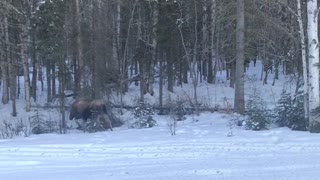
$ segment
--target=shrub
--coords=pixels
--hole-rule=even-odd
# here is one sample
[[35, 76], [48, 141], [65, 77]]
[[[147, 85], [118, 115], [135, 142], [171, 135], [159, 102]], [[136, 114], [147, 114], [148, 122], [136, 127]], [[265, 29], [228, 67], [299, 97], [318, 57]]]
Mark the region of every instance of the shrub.
[[257, 89], [256, 88], [252, 89], [255, 91], [253, 93], [250, 97], [249, 95], [249, 100], [248, 100], [246, 109], [247, 109], [246, 113], [247, 117], [245, 120], [245, 125], [246, 129], [251, 130], [259, 131], [260, 130], [265, 130], [270, 122], [269, 118], [270, 116], [265, 106], [265, 102], [262, 100], [261, 96], [257, 93]]
[[292, 101], [290, 93], [287, 93], [284, 89], [281, 94], [281, 96], [279, 100], [275, 110], [277, 115], [276, 119], [276, 123], [281, 127], [288, 126], [286, 127], [290, 127], [290, 123], [292, 108]]
[[28, 121], [23, 121], [25, 120], [21, 119], [12, 118], [12, 119], [0, 121], [0, 139], [7, 139], [12, 138], [18, 136], [25, 135], [23, 136], [28, 137], [30, 134], [30, 123], [29, 125]]
[[29, 118], [30, 123], [31, 127], [31, 132], [34, 134], [41, 134], [48, 133], [57, 132], [58, 128], [58, 123], [49, 119], [44, 115], [37, 109], [35, 110], [35, 114]]
[[138, 107], [135, 108], [134, 115], [135, 119], [138, 119], [129, 127], [134, 128], [149, 128], [157, 125], [157, 122], [153, 119], [152, 115], [154, 114], [153, 108], [149, 105], [147, 105], [142, 102], [140, 102]]
[[86, 127], [86, 131], [90, 132], [88, 133], [99, 132], [104, 131], [106, 130], [105, 125], [105, 123], [101, 121], [99, 120], [101, 119], [95, 118], [90, 119], [92, 118], [88, 119], [87, 118]]
[[281, 94], [281, 98], [280, 98], [276, 107], [275, 110], [277, 116], [276, 119], [276, 123], [281, 127], [288, 127], [294, 130], [306, 131], [308, 126], [307, 123], [308, 123], [304, 116], [304, 102], [303, 93], [302, 91], [298, 91], [294, 97], [293, 99], [290, 94], [283, 90]]

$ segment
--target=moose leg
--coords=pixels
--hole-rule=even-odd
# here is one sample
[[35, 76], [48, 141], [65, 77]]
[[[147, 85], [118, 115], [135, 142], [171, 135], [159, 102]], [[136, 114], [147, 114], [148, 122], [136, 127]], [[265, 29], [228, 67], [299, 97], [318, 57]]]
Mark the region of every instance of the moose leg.
[[80, 122], [78, 121], [80, 120], [75, 120], [76, 124], [78, 125], [77, 129], [82, 129], [82, 126]]
[[86, 133], [87, 129], [87, 120], [83, 120], [82, 128], [83, 128], [84, 133]]
[[108, 116], [105, 116], [105, 120], [107, 125], [112, 132], [112, 124]]
[[106, 114], [102, 116], [104, 121], [105, 121], [105, 124], [107, 125], [107, 129], [108, 128], [112, 131], [113, 131], [112, 127], [112, 123], [110, 119], [107, 114]]

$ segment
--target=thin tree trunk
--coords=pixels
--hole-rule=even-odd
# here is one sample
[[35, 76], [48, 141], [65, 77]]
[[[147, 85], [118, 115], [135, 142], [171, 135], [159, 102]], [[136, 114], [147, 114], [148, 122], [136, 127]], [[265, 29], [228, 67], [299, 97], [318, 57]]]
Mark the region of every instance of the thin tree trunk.
[[[140, 103], [144, 103], [144, 95], [147, 91], [146, 84], [147, 86], [146, 77], [146, 62], [144, 62], [144, 56], [142, 55], [141, 59], [138, 60], [139, 65], [140, 83]], [[141, 13], [139, 13], [138, 18], [137, 36], [138, 42], [137, 40], [138, 46], [138, 48], [143, 48], [142, 44], [144, 44], [145, 43], [141, 40], [142, 38], [142, 29], [141, 24], [142, 26], [142, 20]], [[138, 10], [138, 12], [141, 11], [141, 7], [139, 5]]]
[[157, 48], [157, 30], [159, 11], [159, 4], [158, 0], [153, 1], [153, 4], [154, 2], [153, 9], [152, 32], [152, 56], [148, 78], [148, 91], [151, 96], [153, 96], [154, 92], [153, 88], [154, 80], [154, 68], [155, 64], [157, 61], [157, 54], [156, 56]]
[[61, 116], [60, 127], [60, 132], [61, 134], [65, 134], [67, 129], [66, 125], [65, 108], [65, 92], [64, 94], [65, 86], [65, 74], [66, 76], [65, 70], [64, 59], [66, 58], [61, 58], [59, 61], [59, 69], [58, 73], [59, 81], [59, 91], [60, 109]]
[[52, 92], [51, 90], [53, 98], [56, 94], [56, 70], [55, 63], [53, 63], [51, 67], [53, 69], [51, 69], [52, 71], [51, 75], [52, 81], [51, 79], [52, 87]]
[[200, 75], [200, 81], [202, 84], [202, 79], [206, 80], [207, 78], [207, 68], [208, 56], [206, 56], [210, 53], [208, 51], [210, 44], [210, 39], [208, 42], [208, 29], [207, 25], [208, 21], [208, 12], [206, 0], [204, 0], [203, 4], [202, 5], [202, 40], [201, 47], [202, 51], [201, 56], [201, 69], [202, 73]]
[[[69, 47], [68, 40], [68, 29], [67, 25], [65, 25], [64, 28], [64, 39], [63, 43], [64, 49], [64, 54], [62, 58], [60, 59], [59, 64], [59, 74], [58, 72], [59, 80], [59, 88], [60, 110], [61, 116], [60, 129], [60, 133], [62, 134], [66, 134], [67, 132], [66, 118], [65, 107], [65, 102], [66, 76], [66, 67], [65, 62], [69, 61], [68, 60]], [[64, 21], [66, 22], [64, 23], [67, 24], [68, 18], [66, 15]], [[66, 0], [64, 3], [67, 8], [68, 5], [68, 3]], [[68, 9], [66, 8], [65, 13], [68, 14]]]
[[319, 95], [320, 97], [319, 90], [319, 52], [318, 25], [318, 11], [317, 0], [308, 0], [307, 3], [307, 9], [308, 25], [307, 29], [308, 35], [308, 45], [309, 75], [309, 131], [312, 132], [316, 133], [320, 133], [320, 120], [316, 114], [312, 113], [319, 105]]
[[2, 23], [0, 25], [2, 27], [2, 31], [0, 32], [4, 33], [1, 35], [5, 38], [4, 39], [5, 42], [1, 48], [5, 49], [5, 51], [0, 51], [1, 55], [1, 67], [3, 92], [2, 93], [2, 102], [3, 104], [7, 104], [9, 101], [9, 88], [8, 65], [10, 62], [10, 52], [9, 39], [8, 22], [8, 18], [5, 16], [3, 19]]
[[160, 114], [163, 114], [163, 108], [162, 110], [163, 106], [163, 63], [164, 59], [163, 59], [164, 57], [162, 56], [164, 56], [162, 52], [161, 56], [162, 55], [159, 60], [159, 67], [160, 65], [159, 69], [160, 73], [159, 71], [159, 102], [160, 110]]
[[197, 95], [198, 77], [198, 64], [197, 59], [198, 53], [197, 49], [198, 45], [198, 23], [197, 18], [198, 20], [197, 11], [196, 0], [194, 0], [194, 10], [195, 16], [194, 35], [195, 37], [193, 49], [192, 64], [192, 69], [190, 73], [193, 74], [192, 77], [194, 93], [195, 106], [196, 110], [196, 111], [197, 116], [199, 112], [198, 109], [198, 99]]
[[211, 0], [211, 11], [210, 34], [211, 39], [210, 40], [210, 46], [209, 50], [210, 50], [209, 54], [208, 71], [208, 83], [214, 83], [213, 61], [213, 57], [214, 41], [215, 32], [216, 18], [216, 0]]
[[92, 1], [92, 25], [92, 34], [91, 32], [92, 40], [92, 77], [93, 84], [92, 85], [93, 88], [92, 93], [93, 93], [91, 97], [96, 98], [100, 97], [100, 89], [101, 91], [99, 84], [100, 79], [99, 76], [99, 65], [100, 65], [98, 61], [99, 61], [98, 57], [98, 42], [100, 33], [99, 24], [99, 10], [100, 12], [99, 2], [97, 1]]
[[216, 82], [216, 78], [218, 67], [217, 68], [218, 64], [218, 63], [220, 59], [219, 49], [220, 37], [220, 29], [218, 29], [217, 33], [217, 37], [215, 51], [215, 56], [213, 68], [213, 81], [214, 85]]
[[52, 98], [52, 89], [51, 80], [52, 80], [50, 71], [51, 67], [51, 63], [49, 61], [46, 67], [46, 72], [47, 88], [47, 102], [51, 102]]
[[194, 98], [195, 102], [194, 104], [196, 109], [196, 114], [198, 114], [198, 105], [197, 94], [198, 76], [198, 71], [197, 54], [198, 34], [197, 36], [198, 32], [197, 27], [198, 26], [197, 21], [197, 9], [196, 2], [195, 0], [193, 1], [194, 5], [194, 10], [195, 16], [194, 21], [195, 19], [194, 30], [194, 36], [193, 49], [193, 54], [191, 55], [188, 51], [186, 45], [186, 44], [183, 33], [182, 32], [181, 26], [182, 25], [178, 24], [178, 28], [180, 36], [183, 49], [184, 49], [185, 55], [186, 58], [190, 68], [190, 76], [192, 80], [194, 94]]
[[32, 74], [32, 78], [31, 85], [32, 83], [31, 94], [32, 98], [33, 97], [35, 103], [36, 101], [37, 84], [37, 77], [38, 71], [37, 67], [38, 68], [37, 64], [36, 51], [35, 33], [33, 33], [32, 36], [32, 65], [33, 69]]
[[167, 66], [168, 70], [167, 68], [168, 85], [167, 83], [168, 91], [173, 92], [173, 83], [174, 85], [173, 80], [174, 73], [173, 70], [173, 65], [172, 61], [173, 61], [172, 49], [169, 48], [168, 50], [168, 54], [166, 54]]
[[16, 58], [12, 58], [12, 54], [11, 52], [7, 52], [8, 58], [7, 56], [7, 60], [9, 64], [9, 79], [11, 83], [10, 84], [10, 99], [12, 103], [12, 111], [11, 115], [14, 117], [18, 116], [17, 115], [16, 103], [17, 87], [17, 68], [16, 70], [17, 64], [15, 60], [12, 60]]
[[235, 92], [235, 99], [234, 106], [235, 112], [236, 112], [243, 115], [245, 111], [244, 87], [244, 37], [245, 25], [244, 20], [245, 22], [244, 14], [245, 8], [244, 4], [244, 0], [237, 0], [237, 22], [236, 43], [236, 71]]
[[21, 57], [23, 64], [24, 80], [25, 94], [26, 108], [26, 112], [28, 112], [31, 110], [30, 93], [30, 83], [29, 72], [28, 49], [28, 43], [29, 37], [28, 39], [29, 33], [28, 29], [30, 26], [30, 19], [26, 18], [26, 22], [21, 24], [21, 31], [20, 35], [21, 43]]
[[264, 75], [263, 85], [266, 84], [268, 84], [268, 80], [267, 82], [268, 78], [268, 68], [265, 68], [265, 77]]
[[[134, 16], [135, 11], [136, 13], [136, 9], [138, 2], [138, 0], [135, 0], [131, 13], [129, 22], [128, 27], [126, 39], [124, 46], [123, 54], [119, 64], [120, 72], [120, 89], [121, 93], [127, 92], [128, 90], [128, 85], [126, 81], [123, 81], [128, 78], [128, 54], [129, 38], [131, 34], [132, 22], [133, 24]], [[120, 97], [122, 103], [122, 94]]]
[[188, 84], [188, 63], [184, 62], [181, 63], [183, 73], [182, 71], [182, 74], [183, 78], [181, 79], [183, 79], [183, 83]]
[[302, 18], [301, 1], [299, 0], [297, 0], [298, 21], [299, 25], [299, 29], [301, 48], [301, 55], [303, 67], [303, 77], [304, 87], [303, 85], [304, 93], [304, 108], [305, 114], [304, 114], [306, 121], [308, 118], [309, 111], [308, 94], [308, 69], [307, 60], [306, 43], [304, 31], [304, 26]]
[[236, 75], [236, 62], [232, 61], [231, 63], [230, 61], [230, 87], [233, 88], [235, 87]]
[[44, 91], [43, 74], [43, 70], [42, 65], [39, 65], [38, 63], [39, 68], [38, 66], [39, 71], [38, 76], [38, 80], [40, 81], [41, 85], [41, 91]]
[[76, 35], [76, 46], [77, 44], [76, 53], [79, 67], [78, 68], [78, 73], [77, 75], [79, 79], [80, 93], [84, 89], [85, 85], [84, 68], [84, 62], [83, 55], [82, 51], [83, 51], [82, 37], [81, 20], [81, 16], [80, 7], [81, 5], [80, 0], [75, 0], [75, 17]]
[[[112, 44], [113, 42], [113, 58], [115, 65], [115, 67], [119, 67], [120, 55], [121, 50], [120, 52], [121, 47], [120, 43], [121, 23], [121, 11], [120, 0], [117, 0], [116, 3], [116, 11], [114, 17], [114, 26], [115, 26], [113, 35], [113, 39]], [[131, 65], [131, 69], [132, 71], [132, 67]]]

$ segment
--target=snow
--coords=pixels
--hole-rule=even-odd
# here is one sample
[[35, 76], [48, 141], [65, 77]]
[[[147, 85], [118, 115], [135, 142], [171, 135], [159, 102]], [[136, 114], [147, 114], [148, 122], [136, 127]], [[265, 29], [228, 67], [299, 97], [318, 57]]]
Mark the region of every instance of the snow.
[[202, 113], [195, 122], [191, 116], [186, 121], [178, 123], [176, 136], [171, 136], [165, 118], [158, 116], [154, 117], [161, 123], [157, 127], [149, 129], [135, 129], [117, 128], [113, 131], [88, 134], [76, 133], [61, 135], [56, 134], [34, 135], [28, 138], [18, 138], [0, 141], [0, 179], [91, 179], [195, 179], [277, 179], [318, 179], [320, 164], [320, 143], [318, 135], [305, 132], [294, 132], [288, 129], [284, 128], [258, 132], [242, 130], [242, 127], [233, 126], [232, 130], [234, 135], [230, 137], [226, 136], [230, 130], [227, 123], [235, 116], [215, 113]]
[[113, 132], [87, 133], [73, 133], [61, 135], [56, 134], [36, 135], [26, 138], [17, 138], [9, 140], [0, 140], [0, 179], [21, 179], [25, 180], [40, 179], [77, 179], [81, 180], [90, 179], [140, 179], [182, 179], [235, 179], [239, 180], [274, 179], [318, 179], [320, 164], [320, 139], [318, 135], [305, 132], [295, 132], [285, 128], [280, 128], [259, 132], [243, 130], [242, 127], [232, 125], [233, 137], [226, 135], [230, 132], [229, 121], [237, 116], [215, 113], [203, 113], [197, 117], [189, 117], [183, 122], [179, 122], [177, 126], [177, 136], [171, 136], [166, 118], [159, 116], [154, 117], [159, 122], [159, 126], [148, 129], [126, 129], [125, 127], [115, 128]]
[[[124, 179], [133, 180], [215, 180], [257, 180], [264, 179], [269, 180], [273, 179], [282, 180], [306, 180], [319, 179], [320, 173], [320, 135], [307, 132], [293, 131], [287, 128], [278, 128], [274, 127], [264, 131], [249, 131], [235, 124], [239, 117], [235, 114], [202, 112], [199, 116], [188, 115], [185, 121], [178, 122], [175, 136], [171, 136], [169, 125], [172, 124], [172, 116], [154, 115], [154, 119], [158, 121], [158, 126], [146, 129], [128, 129], [128, 125], [133, 119], [132, 112], [127, 111], [121, 117], [126, 124], [111, 131], [92, 133], [84, 133], [80, 131], [69, 129], [67, 134], [53, 134], [32, 135], [28, 137], [17, 136], [12, 139], [0, 139], [0, 180], [85, 180], [89, 179], [96, 180], [120, 180]], [[283, 77], [276, 82], [276, 86], [264, 85], [258, 79], [260, 67], [259, 66], [246, 74], [252, 79], [246, 85], [246, 93], [247, 97], [252, 91], [252, 85], [261, 90], [261, 95], [267, 102], [270, 107], [274, 106], [284, 86], [295, 89], [288, 77]], [[223, 107], [226, 100], [231, 104], [233, 103], [233, 90], [225, 83], [221, 83], [214, 86], [205, 84], [201, 84], [199, 88], [199, 94], [204, 104], [211, 106], [218, 104]], [[1, 105], [0, 110], [1, 116], [0, 120], [15, 121], [21, 119], [27, 121], [32, 114], [23, 112], [23, 97], [17, 101], [18, 111], [18, 118], [10, 117], [11, 105]], [[175, 87], [175, 93], [166, 92], [166, 96], [172, 98], [188, 96], [192, 97], [192, 86], [184, 85], [183, 89]], [[134, 100], [139, 93], [133, 85], [130, 92], [123, 98], [127, 104], [135, 104]], [[57, 121], [60, 117], [56, 110], [41, 110], [47, 117]], [[157, 92], [156, 97], [148, 96], [149, 101], [157, 103]], [[219, 78], [224, 79], [223, 74]]]

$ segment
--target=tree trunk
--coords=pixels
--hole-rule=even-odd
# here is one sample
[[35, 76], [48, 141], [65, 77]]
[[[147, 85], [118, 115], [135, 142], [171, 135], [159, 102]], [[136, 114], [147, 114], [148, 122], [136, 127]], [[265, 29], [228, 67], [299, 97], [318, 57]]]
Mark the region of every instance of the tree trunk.
[[[3, 104], [7, 104], [9, 101], [9, 84], [8, 69], [8, 65], [10, 62], [10, 49], [9, 42], [8, 19], [6, 16], [1, 20], [3, 20], [0, 24], [0, 25], [2, 28], [1, 32], [4, 33], [0, 37], [4, 37], [4, 39], [5, 43], [0, 43], [3, 44], [0, 48], [1, 58], [1, 64], [2, 82], [3, 91], [2, 94], [2, 102]], [[2, 51], [2, 49], [5, 49], [5, 51]]]
[[33, 69], [32, 73], [31, 90], [31, 95], [33, 98], [35, 103], [36, 101], [37, 84], [38, 65], [37, 67], [36, 49], [36, 45], [35, 34], [34, 32], [32, 35], [32, 65]]
[[[113, 19], [114, 29], [112, 42], [113, 46], [113, 52], [112, 50], [113, 55], [113, 59], [115, 66], [115, 67], [119, 67], [120, 55], [121, 44], [120, 44], [121, 24], [121, 11], [120, 0], [117, 0], [116, 3], [116, 11], [114, 15], [114, 21]], [[133, 65], [132, 67], [131, 65], [131, 71], [132, 69]]]
[[320, 120], [316, 114], [310, 112], [316, 109], [319, 105], [319, 66], [318, 68], [319, 62], [319, 49], [318, 44], [319, 46], [318, 31], [318, 11], [317, 0], [308, 0], [307, 3], [307, 11], [308, 25], [307, 29], [308, 37], [308, 44], [309, 52], [308, 50], [309, 70], [309, 113], [310, 111], [309, 118], [309, 131], [312, 132], [316, 133], [320, 133]]
[[157, 61], [157, 54], [156, 56], [157, 48], [157, 30], [159, 11], [159, 4], [158, 0], [154, 0], [156, 1], [153, 1], [153, 12], [152, 17], [153, 15], [152, 24], [152, 56], [148, 78], [148, 91], [151, 96], [153, 96], [154, 92], [153, 90], [154, 78], [154, 71], [155, 65]]
[[99, 2], [97, 1], [92, 1], [92, 30], [91, 34], [92, 42], [91, 41], [92, 47], [92, 65], [91, 63], [92, 71], [92, 89], [93, 87], [92, 92], [93, 93], [91, 97], [95, 99], [100, 97], [100, 92], [101, 90], [99, 84], [100, 79], [99, 76], [99, 68], [100, 64], [98, 61], [100, 60], [99, 57], [98, 53], [99, 43], [98, 43], [100, 35], [99, 18], [99, 13], [100, 9]]
[[[125, 81], [124, 80], [128, 78], [128, 54], [129, 38], [131, 34], [131, 30], [135, 12], [136, 12], [136, 8], [139, 1], [137, 0], [135, 0], [132, 9], [128, 26], [127, 34], [124, 46], [123, 54], [121, 60], [119, 64], [120, 70], [120, 89], [121, 93], [127, 92], [128, 90], [128, 83]], [[122, 101], [122, 95], [121, 97], [121, 103]]]
[[198, 77], [198, 64], [197, 59], [198, 53], [197, 49], [198, 45], [198, 21], [196, 0], [193, 1], [194, 5], [195, 21], [194, 28], [194, 34], [195, 38], [194, 40], [193, 49], [192, 62], [190, 74], [192, 74], [192, 80], [194, 92], [194, 97], [195, 103], [196, 112], [197, 116], [199, 112], [198, 109], [198, 99], [197, 95]]
[[306, 43], [304, 31], [304, 24], [302, 18], [301, 1], [299, 0], [297, 0], [298, 21], [299, 25], [300, 40], [301, 48], [301, 55], [303, 70], [303, 77], [304, 87], [303, 85], [304, 93], [304, 114], [306, 121], [308, 118], [309, 111], [308, 94], [308, 73], [307, 60]]
[[[207, 78], [207, 68], [208, 56], [209, 52], [210, 40], [208, 34], [209, 31], [208, 30], [207, 23], [208, 25], [208, 12], [206, 0], [205, 0], [202, 5], [202, 40], [201, 44], [200, 44], [202, 52], [201, 55], [201, 69], [202, 73], [200, 75], [200, 81], [202, 84], [202, 79], [206, 80]], [[208, 40], [209, 38], [209, 42]]]
[[50, 71], [51, 67], [51, 63], [49, 62], [48, 61], [46, 68], [46, 72], [47, 88], [47, 102], [51, 102], [52, 100], [52, 89], [51, 80], [52, 80]]
[[67, 129], [66, 125], [65, 108], [65, 92], [64, 94], [65, 86], [65, 75], [66, 77], [64, 61], [65, 58], [61, 58], [59, 61], [59, 69], [58, 73], [59, 83], [59, 95], [60, 111], [61, 115], [60, 128], [60, 132], [61, 134], [65, 134]]
[[216, 0], [211, 0], [210, 8], [211, 12], [210, 32], [210, 43], [208, 65], [208, 80], [207, 78], [208, 83], [214, 83], [215, 79], [213, 69], [213, 61], [215, 61], [216, 61], [216, 57], [215, 60], [213, 59], [213, 55], [214, 43], [215, 30], [216, 20]]
[[245, 19], [244, 17], [245, 11], [244, 4], [244, 0], [237, 0], [237, 21], [236, 42], [236, 70], [235, 91], [234, 106], [235, 112], [236, 112], [242, 115], [245, 113], [245, 108], [244, 89], [244, 47], [245, 43], [244, 40], [245, 22], [244, 24]]
[[140, 78], [140, 102], [143, 103], [144, 103], [145, 86], [146, 82], [145, 84], [145, 80], [144, 73], [145, 75], [144, 63], [140, 61], [139, 60], [139, 64]]
[[52, 88], [51, 93], [52, 91], [52, 96], [53, 98], [56, 94], [56, 70], [55, 63], [53, 63], [51, 67], [52, 68], [51, 71], [52, 69], [51, 77], [52, 81], [51, 79]]
[[[64, 49], [64, 55], [59, 60], [59, 67], [58, 71], [59, 85], [59, 90], [60, 110], [61, 115], [60, 128], [60, 133], [62, 134], [66, 134], [67, 132], [66, 118], [65, 107], [65, 96], [66, 82], [67, 70], [65, 62], [69, 61], [68, 60], [69, 47], [68, 40], [68, 28], [70, 28], [66, 25], [65, 25], [64, 28], [64, 39], [63, 43]], [[65, 24], [69, 24], [68, 23], [68, 18], [66, 15], [64, 20]], [[65, 7], [69, 6], [68, 5], [68, 1], [64, 1]], [[67, 7], [65, 10], [65, 14], [68, 14], [68, 10]]]
[[44, 91], [43, 74], [43, 72], [42, 65], [37, 64], [39, 65], [38, 70], [39, 70], [38, 77], [39, 82], [40, 80], [41, 86], [41, 91]]
[[13, 117], [16, 117], [17, 115], [16, 103], [17, 87], [17, 64], [15, 60], [12, 60], [16, 58], [12, 58], [12, 54], [11, 52], [7, 52], [8, 57], [7, 58], [9, 65], [9, 69], [8, 67], [9, 73], [9, 79], [11, 83], [10, 84], [10, 99], [12, 103], [12, 113], [11, 113]]
[[169, 54], [165, 54], [168, 56], [166, 56], [167, 62], [167, 68], [168, 84], [168, 91], [173, 92], [173, 83], [174, 85], [173, 80], [174, 79], [173, 76], [174, 76], [172, 58], [173, 60], [172, 50], [170, 49], [168, 49]]
[[81, 16], [80, 7], [81, 5], [80, 0], [75, 0], [75, 17], [76, 35], [76, 54], [78, 65], [78, 70], [76, 75], [78, 76], [79, 80], [79, 86], [81, 95], [83, 95], [82, 92], [83, 94], [82, 90], [83, 90], [85, 86], [85, 82], [84, 71], [85, 70], [84, 65], [83, 52], [82, 54], [83, 49], [82, 38], [81, 19], [82, 14]]
[[163, 56], [164, 56], [162, 51], [162, 54], [160, 55], [162, 55], [159, 60], [159, 72], [160, 70], [159, 75], [159, 101], [160, 113], [158, 114], [163, 114], [163, 59], [164, 61]]
[[30, 93], [30, 85], [29, 72], [29, 68], [28, 53], [29, 55], [28, 48], [28, 43], [30, 38], [27, 36], [29, 36], [29, 32], [28, 29], [30, 26], [30, 19], [27, 18], [24, 23], [21, 24], [21, 31], [20, 35], [21, 43], [21, 54], [20, 54], [23, 65], [24, 79], [25, 94], [26, 108], [26, 112], [28, 112], [31, 110]]
[[232, 61], [230, 63], [230, 70], [228, 71], [230, 71], [229, 75], [230, 73], [229, 77], [230, 75], [229, 80], [230, 78], [230, 87], [233, 88], [235, 87], [236, 75], [236, 62]]
[[189, 66], [188, 68], [188, 63], [182, 61], [181, 65], [182, 67], [182, 72], [183, 70], [182, 75], [183, 83], [188, 84], [188, 72]]

